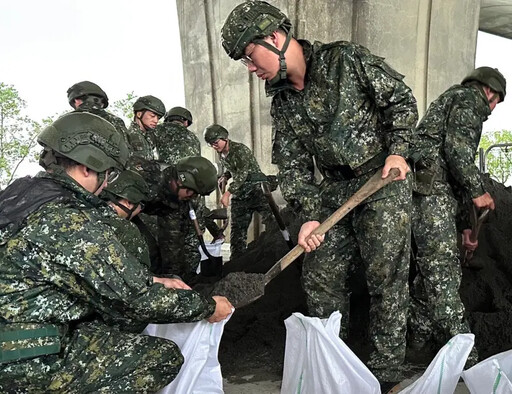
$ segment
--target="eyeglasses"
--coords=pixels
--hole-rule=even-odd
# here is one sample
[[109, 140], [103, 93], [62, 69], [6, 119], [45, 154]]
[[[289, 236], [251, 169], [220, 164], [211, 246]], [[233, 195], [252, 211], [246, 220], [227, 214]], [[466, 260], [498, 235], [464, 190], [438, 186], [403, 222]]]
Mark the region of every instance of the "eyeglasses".
[[213, 147], [214, 145], [218, 145], [220, 140], [221, 139], [218, 139], [210, 143], [208, 143], [209, 148], [210, 147]]
[[145, 207], [145, 204], [143, 202], [139, 202], [139, 204], [138, 204], [140, 208], [141, 211], [143, 211]]
[[254, 62], [252, 58], [248, 55], [243, 54], [240, 60], [243, 65], [247, 67], [252, 66], [254, 66]]

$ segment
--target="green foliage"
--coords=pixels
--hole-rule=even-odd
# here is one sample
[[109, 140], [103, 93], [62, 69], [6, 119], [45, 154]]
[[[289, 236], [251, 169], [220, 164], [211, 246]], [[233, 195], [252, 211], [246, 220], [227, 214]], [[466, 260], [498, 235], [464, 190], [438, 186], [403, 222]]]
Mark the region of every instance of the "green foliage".
[[129, 125], [133, 118], [133, 103], [137, 100], [138, 96], [135, 95], [133, 91], [128, 93], [124, 99], [117, 100], [110, 104], [108, 108], [112, 113], [121, 118]]
[[512, 172], [512, 131], [506, 130], [502, 130], [483, 134], [481, 139], [479, 148], [482, 148], [485, 152], [492, 146], [498, 144], [504, 144], [505, 146], [492, 147], [485, 156], [485, 170], [496, 180], [504, 184], [511, 180]]
[[23, 115], [22, 112], [26, 105], [25, 101], [20, 97], [18, 91], [11, 85], [6, 85], [0, 81], [0, 187], [5, 187], [14, 177], [17, 170], [22, 162], [26, 159], [33, 162], [36, 158], [34, 150], [36, 143], [36, 137], [42, 126], [38, 123]]

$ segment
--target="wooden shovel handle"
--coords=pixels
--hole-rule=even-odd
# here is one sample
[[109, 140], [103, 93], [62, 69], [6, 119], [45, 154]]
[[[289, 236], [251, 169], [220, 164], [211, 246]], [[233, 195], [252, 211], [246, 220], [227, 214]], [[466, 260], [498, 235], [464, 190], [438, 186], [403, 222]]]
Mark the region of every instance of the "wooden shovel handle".
[[[381, 168], [356, 192], [339, 208], [311, 233], [316, 234], [323, 235], [351, 211], [367, 198], [394, 180], [400, 173], [399, 169], [393, 167], [386, 178], [382, 179], [381, 174], [382, 174]], [[300, 245], [296, 245], [293, 249], [280, 259], [274, 266], [269, 269], [265, 275], [265, 285], [276, 276], [305, 251]]]

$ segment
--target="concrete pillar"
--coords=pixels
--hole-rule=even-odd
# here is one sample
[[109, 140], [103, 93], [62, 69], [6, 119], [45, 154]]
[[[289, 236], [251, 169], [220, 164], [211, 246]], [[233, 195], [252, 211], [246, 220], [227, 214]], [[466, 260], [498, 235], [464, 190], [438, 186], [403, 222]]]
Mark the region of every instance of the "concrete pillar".
[[[406, 76], [405, 80], [412, 89], [418, 101], [420, 116], [424, 113], [430, 102], [451, 85], [458, 82], [474, 67], [480, 0], [278, 0], [270, 1], [288, 15], [294, 26], [295, 37], [326, 42], [338, 40], [351, 40], [366, 47], [375, 54], [384, 57], [391, 66]], [[271, 174], [277, 171], [271, 163], [271, 121], [269, 113], [270, 99], [265, 96], [263, 83], [248, 73], [244, 66], [229, 59], [220, 45], [220, 28], [229, 13], [241, 0], [176, 0], [178, 11], [183, 57], [186, 103], [195, 118], [194, 126], [202, 142], [204, 156], [214, 160], [214, 153], [202, 141], [202, 131], [209, 123], [218, 122], [228, 129], [232, 138], [245, 144], [252, 149], [264, 172]]]

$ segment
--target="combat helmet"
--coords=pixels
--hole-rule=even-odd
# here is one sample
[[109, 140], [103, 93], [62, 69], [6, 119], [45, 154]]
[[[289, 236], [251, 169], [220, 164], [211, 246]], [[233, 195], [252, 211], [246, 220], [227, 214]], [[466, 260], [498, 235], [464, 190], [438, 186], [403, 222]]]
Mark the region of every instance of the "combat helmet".
[[217, 171], [214, 165], [208, 159], [198, 156], [191, 156], [182, 159], [177, 162], [176, 167], [177, 175], [182, 187], [193, 190], [200, 195], [209, 195], [217, 186]]
[[151, 111], [160, 117], [164, 116], [166, 111], [165, 106], [161, 100], [151, 95], [149, 95], [138, 98], [133, 105], [134, 112], [147, 110]]
[[114, 182], [108, 184], [103, 193], [115, 196], [115, 199], [125, 199], [134, 204], [138, 204], [143, 201], [147, 201], [149, 198], [149, 188], [142, 176], [136, 172], [131, 170], [124, 170]]
[[83, 81], [73, 85], [67, 90], [68, 100], [69, 104], [73, 107], [73, 103], [74, 99], [79, 98], [85, 96], [95, 96], [100, 97], [103, 101], [103, 108], [107, 108], [109, 103], [107, 94], [96, 84], [92, 82], [88, 81]]
[[169, 122], [175, 120], [180, 120], [184, 119], [188, 121], [189, 122], [189, 126], [192, 124], [193, 120], [191, 112], [185, 108], [177, 106], [172, 108], [165, 114], [165, 119], [164, 117], [165, 122]]
[[472, 81], [476, 81], [481, 83], [487, 86], [499, 94], [501, 103], [504, 100], [506, 95], [506, 80], [501, 72], [497, 68], [493, 68], [484, 66], [475, 69], [462, 80], [461, 85]]
[[[235, 60], [239, 60], [243, 57], [245, 49], [249, 43], [253, 42], [265, 47], [278, 55], [280, 60], [280, 71], [277, 76], [268, 82], [272, 85], [281, 80], [286, 79], [286, 64], [284, 56], [290, 40], [292, 25], [288, 17], [277, 8], [267, 2], [263, 1], [250, 0], [240, 4], [233, 9], [226, 19], [221, 30], [221, 41], [224, 49], [228, 56]], [[264, 41], [264, 38], [280, 28], [288, 34], [281, 50], [278, 49]]]
[[229, 135], [228, 131], [222, 126], [218, 124], [213, 124], [211, 125], [206, 127], [203, 135], [205, 140], [207, 144], [212, 144], [219, 139], [222, 139], [227, 140]]
[[47, 153], [49, 152], [69, 158], [101, 174], [111, 168], [124, 169], [129, 155], [127, 146], [121, 135], [111, 123], [96, 115], [86, 112], [72, 112], [62, 116], [42, 131], [38, 137], [38, 143], [42, 145]]

